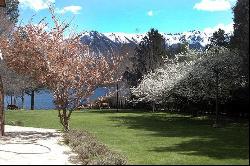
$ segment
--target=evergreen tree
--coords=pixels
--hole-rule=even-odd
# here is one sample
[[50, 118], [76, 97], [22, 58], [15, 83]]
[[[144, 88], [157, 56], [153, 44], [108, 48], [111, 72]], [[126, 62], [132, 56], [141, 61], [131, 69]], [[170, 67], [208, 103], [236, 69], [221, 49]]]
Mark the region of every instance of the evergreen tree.
[[224, 47], [228, 47], [229, 43], [229, 38], [227, 34], [225, 34], [225, 31], [221, 29], [217, 30], [219, 31], [214, 32], [212, 37], [210, 39], [211, 43], [210, 46], [217, 46]]
[[[231, 39], [231, 47], [234, 49], [238, 49], [239, 55], [242, 59], [243, 60], [243, 64], [241, 66], [242, 72], [241, 72], [243, 76], [247, 78], [247, 83], [246, 81], [245, 87], [241, 88], [236, 91], [232, 92], [232, 93], [234, 97], [234, 101], [236, 101], [236, 103], [240, 103], [241, 107], [243, 105], [247, 108], [249, 108], [249, 0], [238, 0], [235, 7], [233, 8], [234, 18], [234, 33]], [[242, 103], [246, 103], [247, 104], [242, 104]]]
[[133, 82], [133, 86], [137, 85], [139, 81], [142, 77], [143, 75], [155, 70], [157, 68], [163, 65], [164, 63], [164, 58], [166, 55], [165, 41], [162, 35], [155, 29], [151, 29], [147, 34], [142, 40], [138, 47], [136, 49], [134, 58], [131, 60], [134, 62], [133, 67], [134, 70], [132, 76], [131, 75]]
[[249, 0], [238, 0], [235, 7], [233, 8], [234, 18], [234, 34], [231, 39], [231, 44], [232, 48], [235, 48], [239, 50], [239, 54], [243, 59], [244, 65], [242, 66], [243, 72], [246, 76], [247, 77], [249, 77], [249, 33]]

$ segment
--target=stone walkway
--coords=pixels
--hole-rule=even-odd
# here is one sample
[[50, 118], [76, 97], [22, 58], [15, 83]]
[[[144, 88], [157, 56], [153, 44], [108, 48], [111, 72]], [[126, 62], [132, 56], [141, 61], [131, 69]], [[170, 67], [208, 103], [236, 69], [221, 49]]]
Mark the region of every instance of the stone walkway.
[[5, 128], [6, 133], [5, 137], [0, 137], [0, 165], [70, 165], [74, 164], [69, 161], [69, 156], [74, 154], [70, 153], [70, 148], [62, 143], [62, 133], [59, 132], [53, 129], [33, 128], [29, 127], [11, 126], [6, 125]]

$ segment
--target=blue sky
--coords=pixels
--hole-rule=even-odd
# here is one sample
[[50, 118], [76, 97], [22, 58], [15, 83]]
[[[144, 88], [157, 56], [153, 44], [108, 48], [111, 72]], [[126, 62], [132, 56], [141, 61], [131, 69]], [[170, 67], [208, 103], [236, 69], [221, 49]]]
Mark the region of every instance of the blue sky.
[[55, 3], [56, 13], [64, 19], [69, 20], [73, 18], [72, 25], [76, 26], [77, 31], [94, 30], [101, 32], [114, 32], [137, 33], [142, 33], [146, 32], [151, 28], [155, 28], [162, 32], [171, 33], [182, 32], [192, 30], [209, 30], [220, 27], [228, 28], [232, 28], [233, 16], [231, 8], [235, 3], [236, 0], [20, 0], [20, 20], [25, 23], [35, 14], [34, 22], [36, 22], [44, 17], [49, 17], [47, 6], [48, 2]]

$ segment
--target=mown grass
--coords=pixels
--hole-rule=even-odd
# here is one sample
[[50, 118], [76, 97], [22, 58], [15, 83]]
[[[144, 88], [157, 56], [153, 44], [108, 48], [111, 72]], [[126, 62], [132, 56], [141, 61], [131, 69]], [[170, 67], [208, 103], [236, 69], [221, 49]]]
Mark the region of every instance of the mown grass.
[[[212, 127], [213, 122], [207, 118], [196, 118], [186, 115], [167, 113], [154, 113], [139, 111], [127, 110], [117, 113], [114, 111], [104, 111], [89, 110], [73, 112], [70, 127], [76, 129], [85, 129], [96, 136], [99, 140], [107, 145], [112, 149], [127, 156], [129, 164], [190, 164], [194, 165], [203, 164], [222, 164], [230, 165], [249, 164], [249, 121], [238, 123], [231, 121], [223, 122], [221, 127], [217, 128]], [[17, 121], [25, 126], [61, 129], [56, 111], [6, 111], [6, 122], [10, 124]]]

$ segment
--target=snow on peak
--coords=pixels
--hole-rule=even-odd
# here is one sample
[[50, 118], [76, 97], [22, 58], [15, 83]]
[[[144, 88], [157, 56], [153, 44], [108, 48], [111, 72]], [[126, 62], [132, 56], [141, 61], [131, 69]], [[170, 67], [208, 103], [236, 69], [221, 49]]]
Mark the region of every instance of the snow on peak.
[[[175, 44], [182, 43], [186, 42], [190, 44], [195, 44], [200, 43], [201, 46], [205, 46], [209, 43], [209, 39], [211, 36], [211, 34], [206, 34], [205, 32], [197, 31], [188, 31], [190, 32], [177, 33], [173, 34], [169, 33], [161, 33], [165, 39], [167, 45], [171, 45]], [[130, 33], [116, 32], [110, 33], [103, 33], [105, 36], [114, 42], [119, 43], [128, 43], [132, 42], [138, 44], [143, 38], [146, 34], [147, 33], [136, 34]]]
[[[139, 34], [134, 33], [114, 32], [104, 33], [100, 33], [96, 31], [92, 31], [88, 32], [87, 31], [83, 33], [84, 43], [87, 44], [93, 45], [97, 47], [118, 47], [122, 44], [139, 44], [146, 35], [146, 33], [137, 33]], [[199, 48], [204, 47], [210, 43], [209, 39], [213, 34], [213, 33], [205, 31], [201, 31], [193, 30], [194, 31], [190, 31], [179, 33], [161, 33], [165, 40], [167, 46], [170, 46], [175, 45], [181, 43], [187, 43], [193, 48]]]
[[146, 34], [132, 34], [120, 32], [112, 32], [114, 33], [110, 32], [112, 33], [102, 33], [111, 40], [115, 42], [124, 43], [128, 43], [133, 42], [138, 44], [142, 39], [145, 35]]

